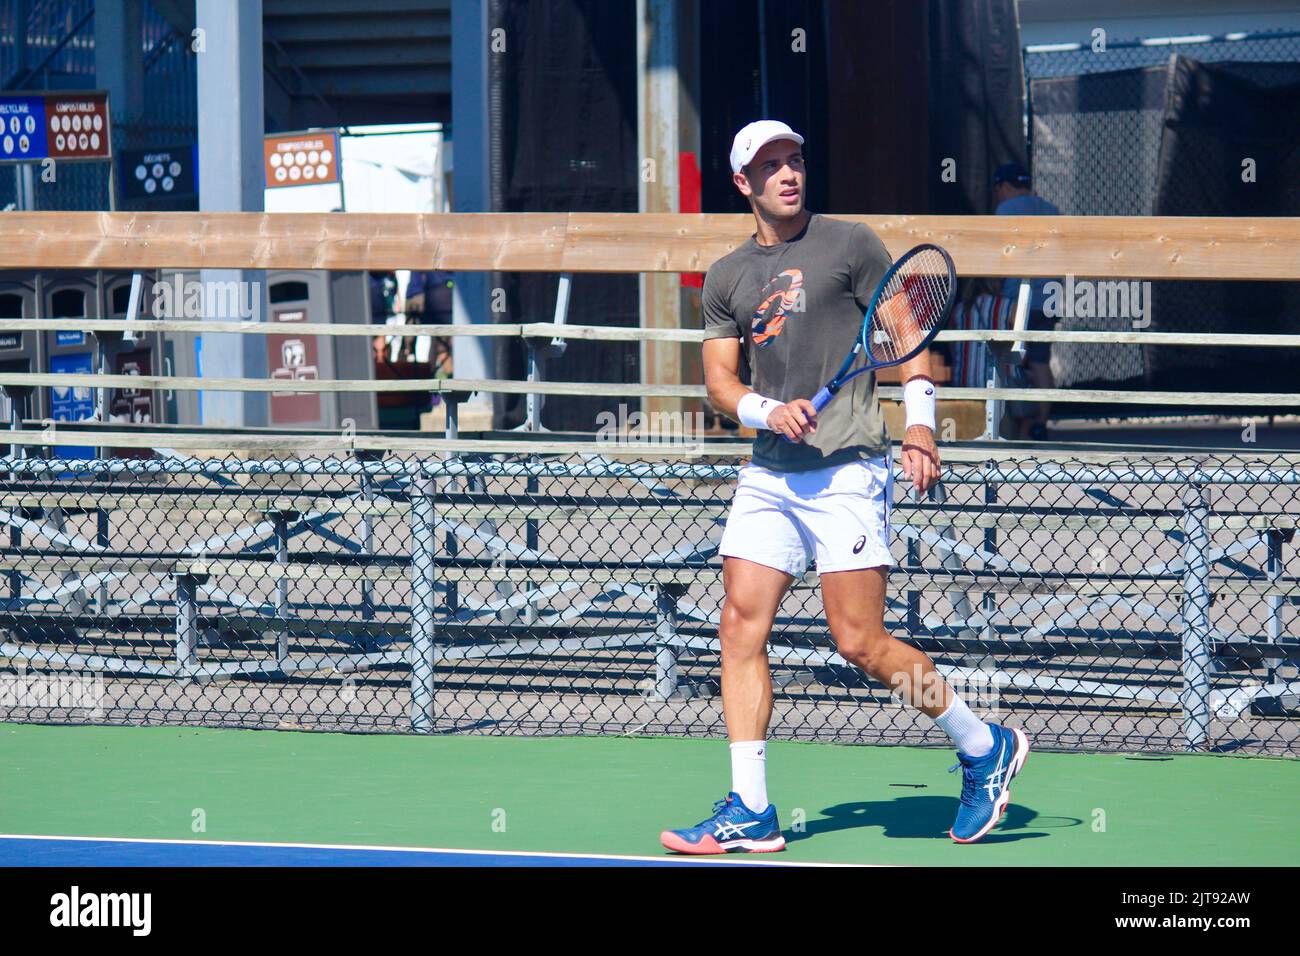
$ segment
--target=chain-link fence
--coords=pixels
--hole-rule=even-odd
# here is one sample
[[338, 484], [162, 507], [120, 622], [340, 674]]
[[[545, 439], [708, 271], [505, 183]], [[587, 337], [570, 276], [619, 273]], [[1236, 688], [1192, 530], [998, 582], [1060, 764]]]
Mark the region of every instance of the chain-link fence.
[[1232, 63], [1239, 74], [1264, 87], [1300, 82], [1300, 32], [1246, 33], [1235, 39], [1217, 38], [1202, 42], [1169, 43], [1144, 40], [1108, 42], [1099, 51], [1086, 44], [1028, 48], [1023, 52], [1030, 114], [1029, 126], [1036, 190], [1068, 215], [1151, 215], [1155, 208], [1160, 141], [1164, 120], [1167, 74], [1171, 56], [1183, 56], [1201, 63]]
[[[0, 656], [0, 717], [9, 720], [237, 726], [397, 732], [723, 734], [717, 631], [723, 592], [717, 547], [737, 468], [735, 461], [621, 461], [612, 456], [262, 460], [0, 460], [7, 477], [0, 511], [10, 531], [0, 568], [8, 581]], [[1300, 471], [1291, 460], [1200, 457], [1095, 462], [1006, 456], [949, 466], [942, 487], [923, 502], [908, 499], [897, 481], [886, 627], [923, 650], [979, 713], [1009, 716], [1043, 747], [1166, 751], [1187, 748], [1295, 755], [1297, 738], [1299, 560], [1290, 546], [1300, 499]], [[785, 597], [769, 646], [776, 698], [772, 734], [783, 738], [883, 743], [941, 743], [936, 727], [837, 656], [812, 568]]]
[[1291, 63], [1300, 62], [1300, 31], [1268, 31], [1230, 34], [1215, 37], [1151, 38], [1112, 41], [1108, 39], [1095, 50], [1093, 43], [1039, 45], [1027, 47], [1023, 53], [1027, 78], [1032, 79], [1090, 74], [1164, 65], [1173, 53], [1192, 57], [1203, 62], [1220, 62]]

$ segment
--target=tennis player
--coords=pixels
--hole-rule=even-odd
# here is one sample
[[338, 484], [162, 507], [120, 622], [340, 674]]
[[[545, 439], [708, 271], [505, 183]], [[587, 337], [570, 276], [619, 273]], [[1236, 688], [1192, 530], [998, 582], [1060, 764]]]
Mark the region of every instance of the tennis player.
[[[758, 431], [751, 462], [742, 468], [721, 542], [725, 595], [720, 624], [722, 699], [730, 743], [732, 788], [707, 820], [691, 828], [663, 831], [661, 841], [669, 850], [692, 854], [778, 851], [785, 846], [775, 807], [768, 800], [765, 771], [766, 735], [773, 705], [766, 647], [775, 616], [786, 590], [813, 560], [819, 573], [826, 619], [839, 654], [936, 722], [953, 739], [963, 776], [960, 805], [949, 835], [957, 842], [975, 842], [995, 825], [1009, 801], [1009, 784], [1026, 759], [1030, 745], [1024, 732], [981, 721], [944, 681], [925, 654], [888, 634], [883, 623], [887, 571], [893, 563], [888, 542], [893, 467], [872, 373], [856, 377], [817, 415], [809, 399], [833, 376], [855, 341], [874, 291], [892, 264], [884, 245], [869, 227], [812, 214], [804, 206], [806, 171], [801, 136], [779, 121], [751, 122], [736, 134], [729, 157], [735, 186], [751, 205], [757, 231], [744, 245], [715, 262], [707, 273], [701, 298], [705, 333], [703, 364], [708, 394], [714, 407]], [[935, 389], [926, 352], [902, 365], [906, 416], [901, 469], [914, 488], [923, 492], [939, 480], [941, 463], [935, 440]], [[753, 388], [742, 383], [742, 366], [748, 367]]]

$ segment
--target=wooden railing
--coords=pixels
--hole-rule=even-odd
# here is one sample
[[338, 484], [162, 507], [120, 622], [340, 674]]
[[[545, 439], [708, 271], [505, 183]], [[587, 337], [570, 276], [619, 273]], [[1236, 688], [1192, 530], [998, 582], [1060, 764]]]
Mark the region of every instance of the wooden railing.
[[[413, 214], [101, 213], [6, 213], [0, 220], [0, 270], [205, 268], [382, 270], [393, 268], [611, 273], [699, 272], [749, 239], [753, 219], [742, 215], [694, 215], [551, 213], [419, 215]], [[1066, 274], [1097, 279], [1300, 280], [1300, 218], [1198, 218], [842, 216], [872, 226], [895, 256], [920, 241], [939, 242], [950, 251], [963, 277], [1058, 277]], [[702, 384], [574, 383], [465, 379], [297, 381], [298, 391], [431, 391], [696, 398], [705, 395]], [[378, 327], [370, 324], [295, 324], [296, 333], [314, 335], [419, 334], [698, 343], [702, 332], [690, 329], [586, 327], [547, 323]], [[1300, 407], [1300, 394], [944, 387], [945, 398], [1191, 406], [1243, 404], [1259, 407]], [[940, 341], [1031, 341], [1227, 347], [1296, 348], [1300, 336], [1150, 332], [951, 331], [942, 332]], [[0, 385], [120, 387], [252, 391], [280, 390], [282, 383], [257, 378], [0, 373]], [[59, 329], [274, 334], [284, 331], [272, 323], [180, 320], [1, 319], [0, 331]], [[124, 430], [101, 436], [115, 446], [131, 445]], [[41, 442], [35, 434], [7, 436], [19, 444]], [[900, 389], [883, 387], [881, 398], [897, 399]]]
[[[274, 213], [9, 212], [0, 219], [0, 269], [113, 269], [176, 268], [383, 270], [404, 268], [423, 269], [620, 273], [705, 271], [713, 261], [745, 242], [752, 231], [752, 216], [736, 215], [553, 213], [461, 214]], [[1019, 277], [1087, 276], [1091, 278], [1300, 280], [1300, 218], [915, 216], [843, 216], [834, 218], [868, 223], [895, 256], [919, 242], [938, 242], [950, 251], [962, 276]]]

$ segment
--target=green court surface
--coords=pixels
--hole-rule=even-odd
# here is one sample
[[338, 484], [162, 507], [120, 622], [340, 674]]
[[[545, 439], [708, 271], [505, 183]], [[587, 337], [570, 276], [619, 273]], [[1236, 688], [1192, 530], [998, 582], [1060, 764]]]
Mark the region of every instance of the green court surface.
[[[561, 738], [365, 735], [162, 727], [91, 727], [0, 724], [0, 833], [193, 840], [291, 842], [658, 856], [660, 829], [695, 824], [728, 787], [729, 767], [726, 741], [612, 737]], [[1300, 761], [1198, 755], [1136, 756], [1034, 752], [1012, 788], [1012, 805], [998, 827], [979, 845], [957, 846], [945, 835], [955, 812], [960, 775], [944, 772], [956, 760], [952, 751], [916, 748], [773, 742], [768, 749], [769, 784], [790, 848], [768, 859], [905, 865], [1293, 865], [1300, 857]]]

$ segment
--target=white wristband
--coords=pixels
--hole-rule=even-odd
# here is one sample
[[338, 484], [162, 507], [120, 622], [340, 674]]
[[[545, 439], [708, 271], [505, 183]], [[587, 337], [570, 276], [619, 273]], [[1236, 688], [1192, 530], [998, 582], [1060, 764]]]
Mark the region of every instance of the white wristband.
[[936, 386], [930, 381], [923, 378], [914, 378], [903, 385], [903, 398], [906, 416], [906, 428], [916, 425], [924, 425], [934, 431], [936, 426]]
[[740, 399], [737, 406], [737, 417], [741, 424], [754, 429], [768, 429], [767, 420], [773, 410], [782, 403], [751, 391]]

